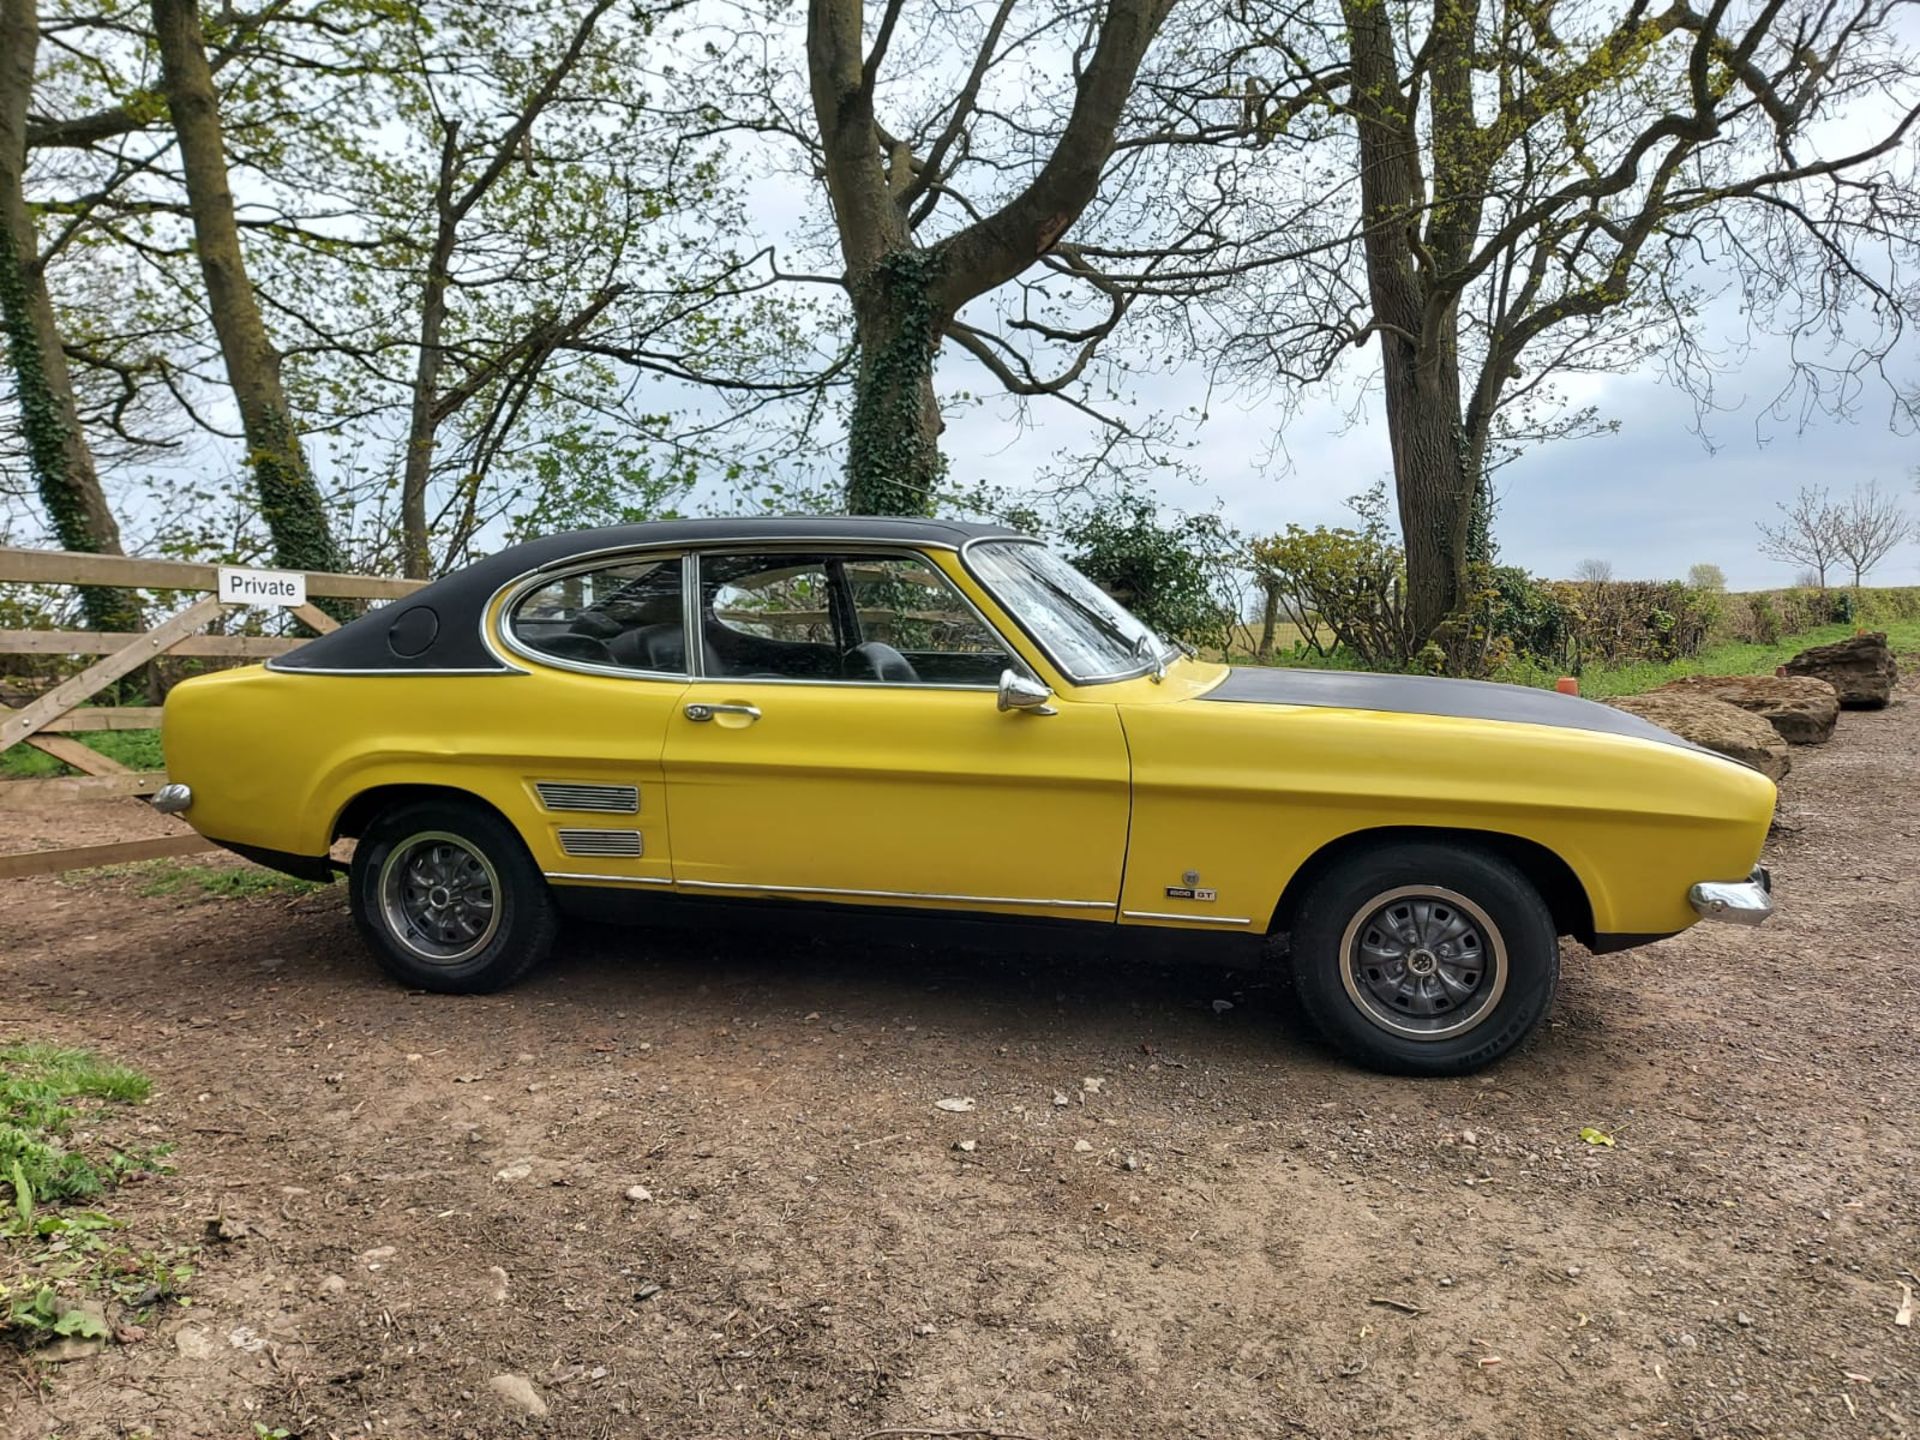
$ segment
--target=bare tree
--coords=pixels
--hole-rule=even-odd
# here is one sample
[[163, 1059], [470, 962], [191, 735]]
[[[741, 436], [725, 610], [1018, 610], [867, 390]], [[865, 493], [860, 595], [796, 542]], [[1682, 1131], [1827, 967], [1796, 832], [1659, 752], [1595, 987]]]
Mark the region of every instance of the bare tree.
[[1611, 561], [1601, 558], [1588, 558], [1578, 562], [1574, 569], [1573, 577], [1576, 581], [1599, 584], [1612, 581], [1614, 577], [1614, 568]]
[[1833, 505], [1826, 487], [1802, 486], [1791, 503], [1777, 502], [1782, 517], [1776, 524], [1758, 523], [1761, 553], [1773, 559], [1804, 567], [1812, 572], [1814, 582], [1822, 591], [1828, 587], [1828, 573], [1841, 557], [1840, 536], [1843, 520], [1842, 508]]
[[326, 511], [309, 469], [282, 378], [282, 357], [268, 333], [247, 273], [230, 185], [220, 111], [196, 0], [151, 0], [152, 20], [160, 54], [168, 114], [181, 151], [188, 205], [211, 319], [242, 420], [261, 514], [273, 539], [275, 562], [293, 569], [328, 571], [343, 568]]
[[1863, 585], [1867, 575], [1893, 551], [1910, 538], [1920, 538], [1920, 527], [1905, 512], [1896, 496], [1880, 489], [1877, 481], [1870, 481], [1864, 486], [1856, 487], [1849, 501], [1836, 510], [1834, 542], [1839, 554], [1851, 568], [1853, 586]]
[[1724, 571], [1719, 565], [1707, 562], [1693, 564], [1689, 569], [1686, 583], [1690, 589], [1710, 593], [1723, 593], [1726, 588], [1726, 579]]
[[[1097, 194], [1141, 63], [1173, 0], [1109, 0], [1028, 21], [1036, 29], [1060, 29], [1058, 60], [1070, 63], [1076, 81], [1070, 108], [1051, 139], [1028, 133], [1025, 143], [1044, 147], [1037, 171], [991, 211], [977, 210], [951, 189], [954, 172], [970, 154], [984, 79], [1019, 45], [1009, 31], [1016, 0], [999, 0], [954, 91], [921, 111], [922, 124], [897, 130], [880, 120], [875, 103], [905, 2], [888, 0], [868, 44], [865, 0], [809, 0], [806, 48], [813, 114], [852, 306], [858, 358], [847, 458], [847, 499], [855, 512], [914, 513], [926, 510], [942, 474], [938, 440], [942, 424], [933, 387], [934, 355], [951, 336], [1017, 392], [1030, 385], [986, 336], [955, 320], [963, 306], [1054, 256], [1068, 270], [1077, 262], [1060, 242]], [[941, 201], [964, 207], [970, 222], [928, 246], [915, 243], [914, 228]], [[1055, 337], [1092, 343], [1112, 321], [1084, 332], [1054, 325]]]
[[[27, 129], [40, 31], [35, 0], [0, 0], [0, 306], [30, 468], [58, 543], [67, 550], [121, 554], [120, 532], [99, 478], [78, 413], [63, 340], [46, 281], [34, 216], [26, 195]], [[141, 629], [140, 610], [133, 592], [105, 587], [83, 587], [80, 600], [90, 626], [107, 632]]]
[[1210, 92], [1189, 97], [1217, 140], [1261, 149], [1269, 163], [1248, 204], [1258, 233], [1290, 232], [1288, 244], [1248, 258], [1248, 282], [1214, 303], [1222, 356], [1235, 372], [1295, 386], [1333, 379], [1344, 354], [1376, 343], [1416, 630], [1427, 637], [1459, 606], [1492, 468], [1518, 443], [1593, 429], [1599, 417], [1558, 400], [1553, 379], [1582, 370], [1619, 371], [1663, 358], [1701, 394], [1711, 383], [1713, 357], [1698, 339], [1701, 306], [1721, 288], [1736, 289], [1755, 325], [1838, 345], [1795, 347], [1799, 378], [1840, 407], [1898, 340], [1907, 308], [1897, 277], [1915, 261], [1920, 70], [1897, 10], [1872, 0], [1716, 0], [1710, 5], [1568, 0], [1546, 7], [1520, 0], [1252, 0], [1227, 12]]

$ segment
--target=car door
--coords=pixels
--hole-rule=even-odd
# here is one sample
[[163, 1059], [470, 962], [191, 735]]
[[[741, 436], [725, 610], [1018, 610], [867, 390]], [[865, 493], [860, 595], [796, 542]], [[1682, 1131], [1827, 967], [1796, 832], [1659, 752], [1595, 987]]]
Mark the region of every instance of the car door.
[[537, 675], [536, 683], [503, 691], [508, 706], [449, 722], [477, 728], [450, 743], [467, 764], [484, 766], [507, 790], [489, 797], [515, 822], [544, 873], [557, 884], [601, 883], [667, 887], [672, 879], [663, 761], [664, 738], [689, 678], [683, 556], [640, 551], [581, 563], [531, 576], [505, 601], [500, 637]]
[[939, 568], [918, 552], [741, 550], [700, 555], [696, 619], [702, 640], [698, 672], [668, 724], [665, 760], [676, 885], [691, 893], [739, 893], [1111, 920], [1115, 914], [1126, 843], [1129, 771], [1124, 737], [1113, 705], [1061, 700], [1050, 714], [999, 711], [995, 698], [1000, 671], [1022, 663]]

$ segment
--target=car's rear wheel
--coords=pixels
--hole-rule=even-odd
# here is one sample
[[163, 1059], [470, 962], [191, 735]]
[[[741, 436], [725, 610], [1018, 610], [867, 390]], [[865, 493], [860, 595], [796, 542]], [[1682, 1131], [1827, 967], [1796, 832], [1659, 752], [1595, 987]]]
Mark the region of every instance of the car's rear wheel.
[[494, 812], [477, 803], [448, 798], [406, 802], [376, 816], [355, 848], [351, 877], [352, 908], [358, 926], [382, 967], [397, 980], [418, 988], [449, 993], [486, 993], [512, 984], [549, 954], [557, 927], [556, 911], [546, 882], [515, 830]]
[[1466, 847], [1404, 842], [1350, 855], [1325, 872], [1302, 901], [1291, 936], [1295, 983], [1303, 1006], [1330, 1040], [1350, 1057], [1371, 1068], [1393, 1073], [1439, 1076], [1469, 1073], [1506, 1055], [1538, 1025], [1551, 1003], [1558, 977], [1558, 939], [1551, 912], [1521, 870], [1500, 856]]

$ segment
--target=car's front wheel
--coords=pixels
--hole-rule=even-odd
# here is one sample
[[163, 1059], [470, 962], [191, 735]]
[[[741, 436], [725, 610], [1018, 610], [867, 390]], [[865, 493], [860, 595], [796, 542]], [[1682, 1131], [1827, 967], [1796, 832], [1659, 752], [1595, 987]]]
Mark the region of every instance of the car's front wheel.
[[1328, 1038], [1350, 1057], [1371, 1068], [1394, 1073], [1435, 1076], [1467, 1074], [1506, 1055], [1540, 1023], [1551, 1003], [1558, 978], [1558, 938], [1551, 912], [1521, 870], [1498, 855], [1466, 847], [1404, 842], [1350, 855], [1323, 874], [1300, 905], [1292, 935], [1295, 984], [1303, 1006]]
[[378, 815], [359, 840], [354, 853], [350, 883], [352, 908], [358, 926], [382, 967], [398, 981], [422, 989], [450, 993], [484, 993], [510, 986], [549, 953], [557, 927], [556, 912], [546, 881], [511, 825], [481, 804], [449, 798], [406, 802]]

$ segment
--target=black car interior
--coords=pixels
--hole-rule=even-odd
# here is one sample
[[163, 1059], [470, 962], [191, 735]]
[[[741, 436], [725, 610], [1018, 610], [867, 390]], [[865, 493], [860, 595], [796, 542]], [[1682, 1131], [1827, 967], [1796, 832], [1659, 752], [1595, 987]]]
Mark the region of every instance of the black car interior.
[[[704, 675], [748, 679], [810, 679], [912, 684], [995, 685], [1009, 658], [997, 650], [943, 648], [931, 638], [906, 650], [869, 635], [842, 557], [817, 554], [703, 555], [701, 564], [699, 628]], [[673, 674], [688, 673], [679, 559], [656, 565], [644, 575], [560, 620], [516, 614], [513, 631], [524, 644], [553, 657], [624, 668]], [[805, 580], [804, 593], [822, 592], [824, 607], [807, 610], [766, 603], [765, 595], [796, 576]], [[744, 613], [715, 606], [723, 592], [754, 594], [760, 584], [764, 609]], [[802, 640], [754, 632], [758, 629], [810, 631]], [[868, 619], [893, 620], [884, 603], [866, 607]], [[895, 623], [910, 627], [915, 623], [902, 614]]]

